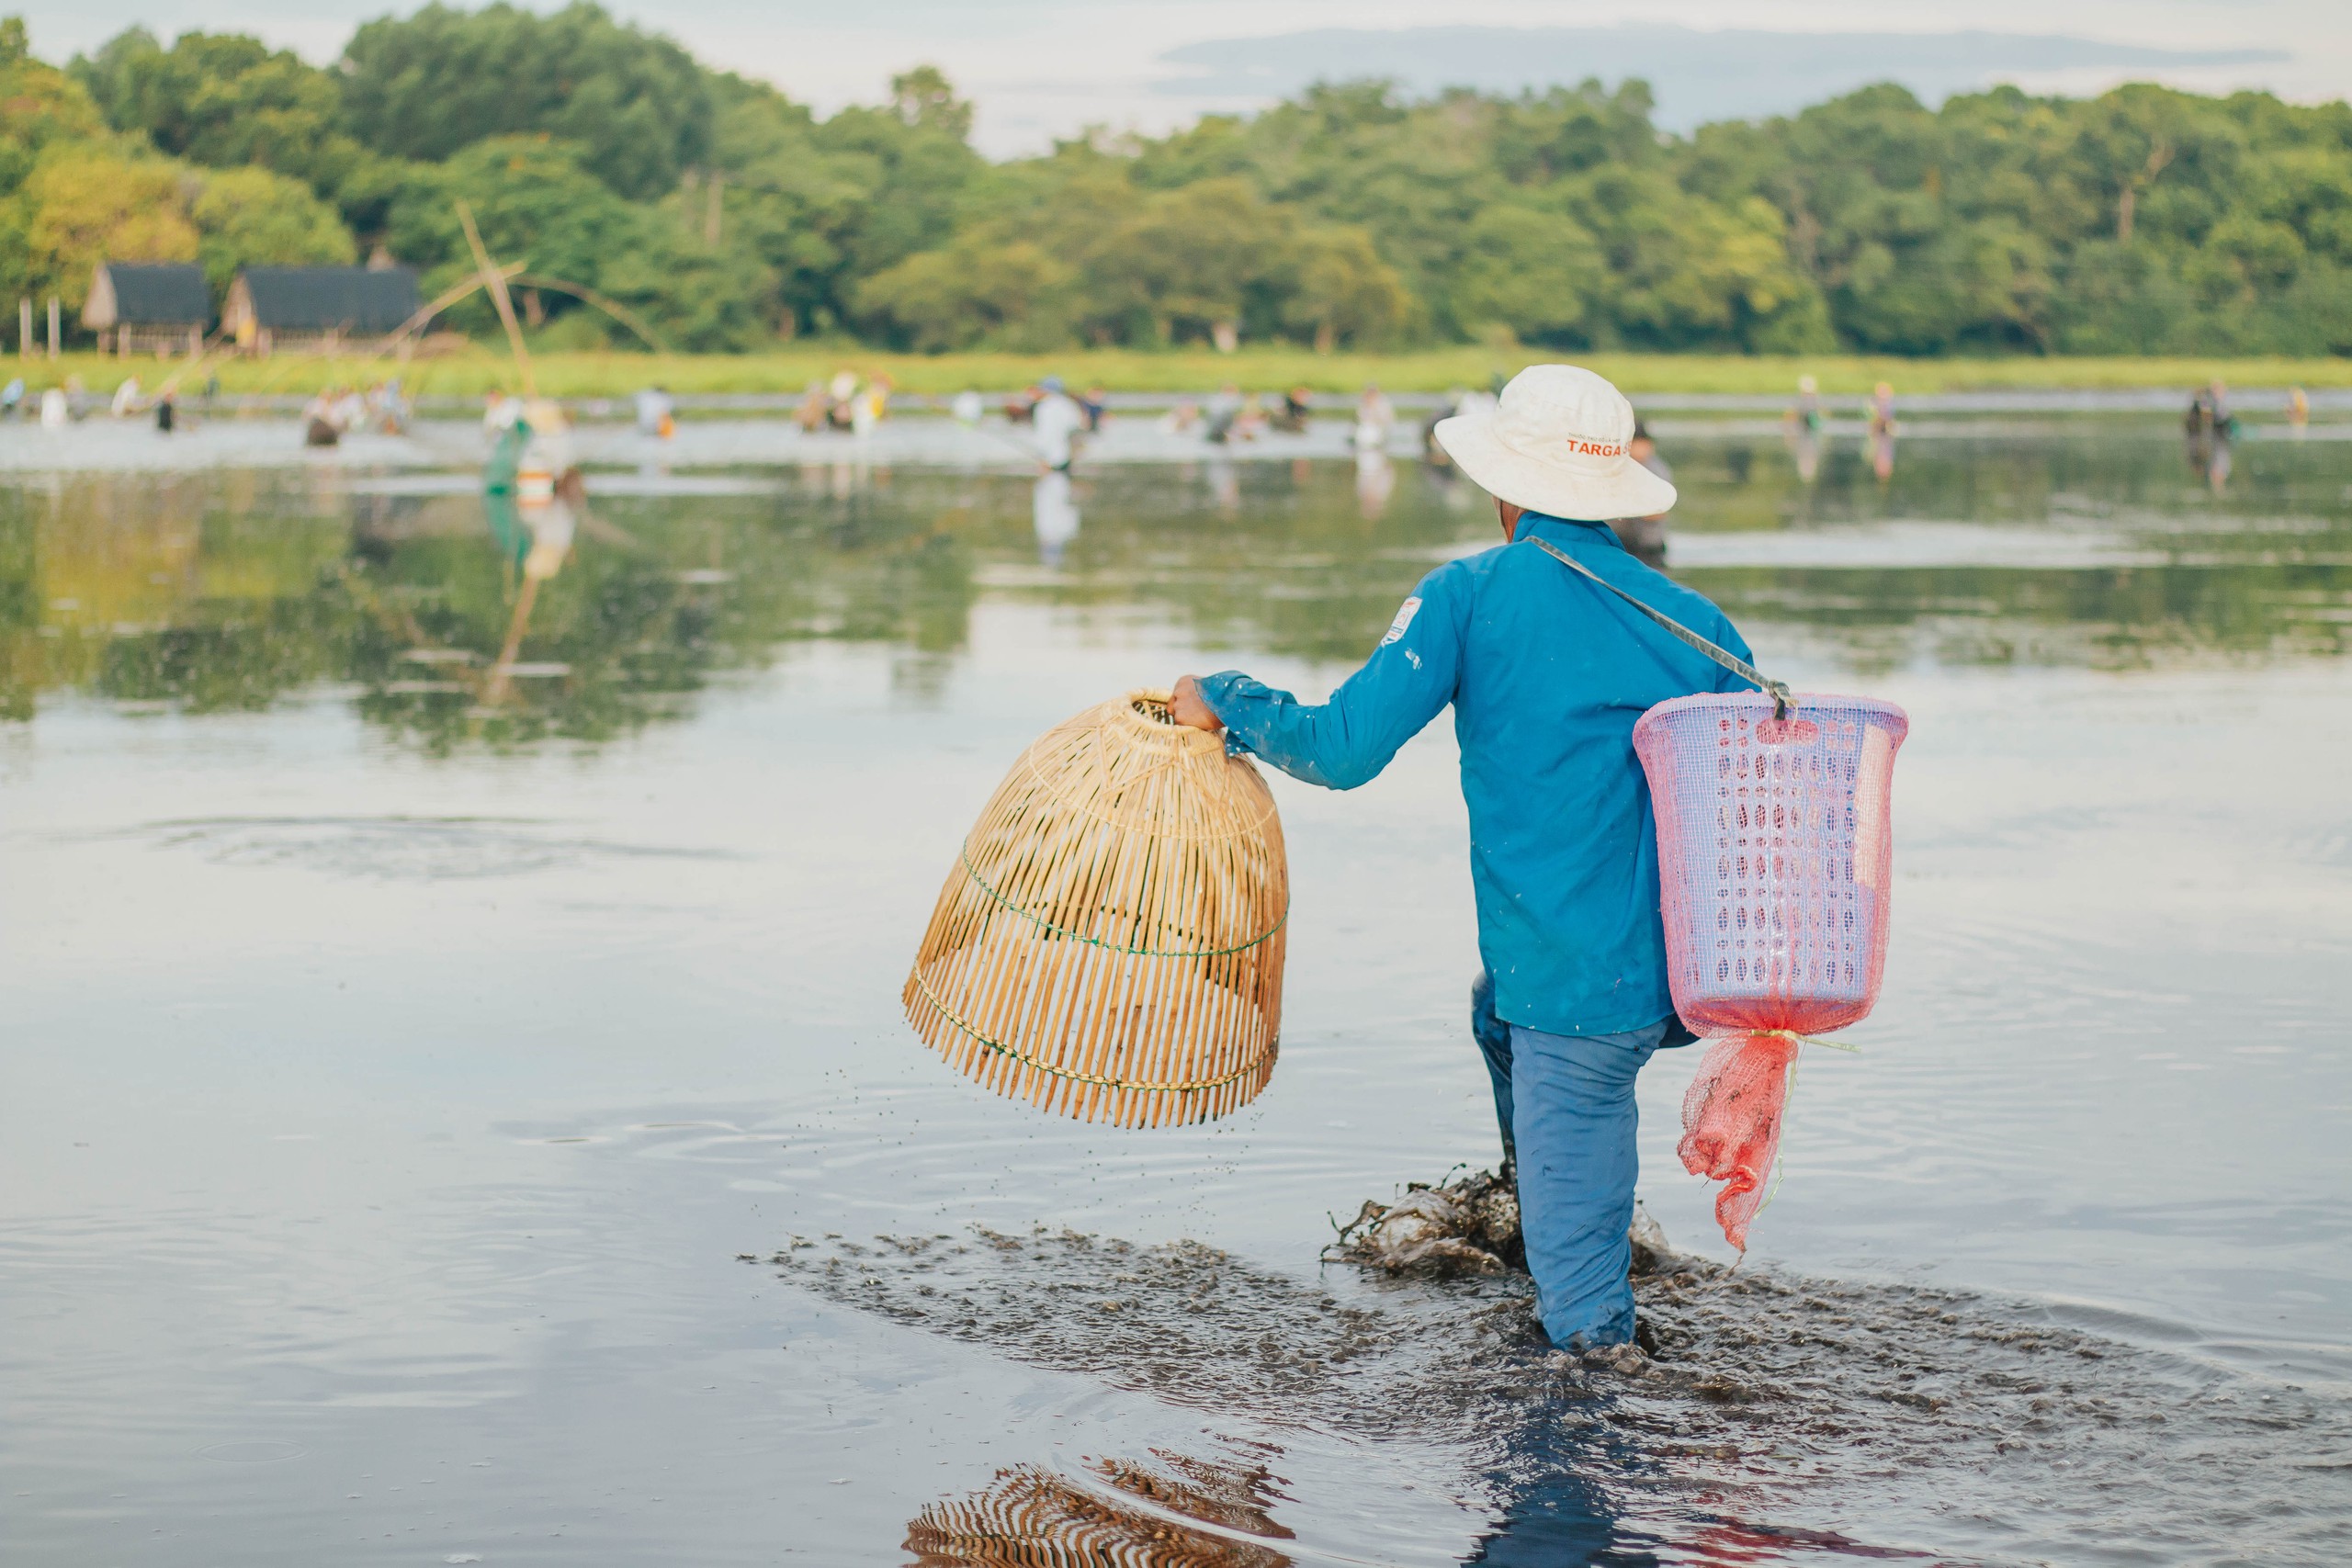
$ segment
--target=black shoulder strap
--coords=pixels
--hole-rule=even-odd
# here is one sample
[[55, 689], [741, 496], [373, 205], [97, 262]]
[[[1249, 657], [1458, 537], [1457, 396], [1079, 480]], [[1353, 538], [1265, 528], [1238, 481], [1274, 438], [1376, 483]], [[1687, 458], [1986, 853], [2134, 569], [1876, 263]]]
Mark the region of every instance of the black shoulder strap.
[[1756, 667], [1657, 610], [1599, 575], [1549, 541], [1538, 536], [1531, 536], [1529, 541], [1564, 565], [1621, 598], [1656, 624], [1714, 662], [1752, 683], [1774, 698], [1776, 717], [1786, 717], [1792, 697], [1788, 684], [1764, 676]]

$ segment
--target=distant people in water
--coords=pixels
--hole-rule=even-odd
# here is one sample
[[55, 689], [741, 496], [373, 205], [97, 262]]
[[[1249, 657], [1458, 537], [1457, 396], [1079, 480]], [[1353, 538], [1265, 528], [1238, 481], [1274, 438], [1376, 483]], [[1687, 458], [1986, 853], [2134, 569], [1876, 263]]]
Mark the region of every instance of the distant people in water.
[[665, 387], [657, 385], [639, 391], [635, 398], [636, 426], [640, 435], [664, 440], [672, 439], [675, 432], [674, 402]]
[[830, 400], [822, 380], [812, 380], [808, 383], [801, 400], [792, 416], [795, 423], [806, 434], [813, 434], [827, 424], [830, 412]]
[[1789, 412], [1789, 419], [1806, 433], [1817, 434], [1824, 426], [1825, 415], [1818, 391], [1817, 381], [1814, 376], [1807, 374], [1799, 378], [1797, 400]]
[[[854, 369], [842, 368], [828, 379], [808, 381], [790, 418], [804, 434], [812, 435], [826, 430], [869, 435], [886, 416], [894, 386], [889, 377], [879, 374], [863, 380]], [[665, 391], [665, 412], [674, 431], [674, 406], [667, 406]], [[643, 418], [643, 403], [640, 400], [640, 429]]]
[[494, 439], [523, 418], [524, 405], [522, 400], [506, 393], [503, 388], [493, 387], [485, 396], [484, 430]]
[[2288, 389], [2287, 420], [2291, 430], [2300, 437], [2307, 432], [2310, 414], [2310, 400], [2305, 389], [2298, 385]]
[[850, 429], [858, 437], [870, 437], [887, 413], [892, 383], [888, 376], [876, 375], [854, 393], [850, 402]]
[[1304, 434], [1308, 428], [1312, 408], [1312, 391], [1308, 389], [1299, 385], [1283, 393], [1279, 410], [1272, 415], [1269, 423], [1272, 428], [1285, 434]]
[[1030, 418], [1041, 460], [1050, 472], [1068, 473], [1076, 454], [1075, 439], [1087, 426], [1085, 412], [1067, 394], [1061, 378], [1050, 375], [1040, 385], [1040, 395], [1032, 407]]
[[1896, 427], [1894, 390], [1890, 383], [1882, 380], [1874, 387], [1869, 422], [1868, 445], [1873, 473], [1882, 481], [1890, 480], [1894, 464]]
[[2203, 435], [2222, 441], [2233, 439], [2237, 433], [2237, 423], [2229, 407], [2226, 384], [2218, 378], [2194, 391], [2184, 417], [2184, 433], [2192, 439]]
[[1241, 409], [1232, 426], [1230, 439], [1241, 441], [1254, 441], [1267, 431], [1269, 421], [1262, 397], [1254, 391], [1244, 398]]
[[1436, 425], [1458, 412], [1462, 400], [1467, 394], [1464, 389], [1457, 387], [1450, 389], [1440, 398], [1421, 424], [1421, 448], [1424, 460], [1434, 470], [1451, 470], [1452, 458], [1434, 437]]
[[1241, 414], [1243, 404], [1238, 386], [1228, 383], [1223, 387], [1209, 400], [1205, 409], [1204, 439], [1210, 443], [1223, 445], [1232, 439], [1235, 426]]
[[[1662, 567], [1666, 556], [1668, 518], [1664, 513], [1651, 515], [1616, 520], [1613, 525], [1627, 551], [1652, 567]], [[1672, 482], [1672, 468], [1659, 452], [1645, 422], [1637, 418], [1625, 452], [1635, 463], [1662, 479]]]
[[1784, 415], [1790, 446], [1797, 473], [1802, 482], [1810, 484], [1818, 477], [1821, 451], [1820, 434], [1826, 421], [1815, 378], [1806, 374], [1799, 378], [1797, 400]]
[[1672, 482], [1672, 469], [1666, 458], [1657, 451], [1656, 442], [1645, 421], [1637, 417], [1626, 454], [1642, 467], [1660, 479]]
[[402, 379], [396, 377], [382, 384], [376, 403], [381, 427], [386, 434], [405, 434], [413, 412], [413, 406], [406, 395]]
[[2217, 496], [2224, 490], [2233, 466], [2231, 445], [2238, 424], [2229, 407], [2226, 385], [2218, 378], [2194, 392], [2183, 418], [2185, 457], [2192, 476], [2204, 481]]
[[313, 447], [333, 447], [339, 445], [342, 430], [336, 412], [337, 398], [332, 389], [315, 393], [303, 409], [304, 445]]
[[[303, 446], [339, 446], [346, 434], [375, 433], [396, 435], [407, 429], [409, 404], [397, 381], [380, 381], [363, 392], [355, 386], [330, 386], [303, 405], [301, 415]], [[522, 417], [522, 401], [492, 387], [482, 409], [482, 427], [495, 440]], [[158, 429], [169, 428], [158, 412]]]

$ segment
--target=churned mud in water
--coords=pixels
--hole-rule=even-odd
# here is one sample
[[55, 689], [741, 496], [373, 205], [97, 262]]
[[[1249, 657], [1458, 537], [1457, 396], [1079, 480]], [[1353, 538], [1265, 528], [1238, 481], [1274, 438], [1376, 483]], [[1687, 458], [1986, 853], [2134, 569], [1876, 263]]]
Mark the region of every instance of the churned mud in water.
[[[1550, 1348], [1533, 1317], [1532, 1282], [1517, 1271], [1481, 1269], [1444, 1279], [1329, 1265], [1324, 1289], [1192, 1241], [1146, 1247], [1067, 1230], [822, 1240], [797, 1238], [764, 1261], [819, 1296], [1011, 1358], [1250, 1422], [1262, 1435], [1308, 1426], [1352, 1441], [1430, 1443], [1453, 1454], [1509, 1520], [1567, 1475], [1656, 1526], [1659, 1510], [1718, 1530], [1778, 1513], [1902, 1520], [1908, 1538], [2011, 1540], [2016, 1557], [2100, 1551], [2127, 1536], [2161, 1562], [2223, 1556], [2256, 1520], [2271, 1562], [2324, 1561], [2352, 1550], [2345, 1522], [2352, 1420], [2323, 1397], [2066, 1327], [2047, 1312], [1929, 1287], [1807, 1280], [1674, 1255], [1653, 1227], [1637, 1252], [1636, 1295], [1654, 1355], [1629, 1346], [1577, 1357]], [[1074, 1541], [1108, 1525], [1093, 1483], [1064, 1507], [1043, 1480], [1009, 1472], [970, 1506], [1066, 1521]], [[1861, 1551], [1852, 1540], [1766, 1530], [1781, 1551]], [[1258, 1562], [1253, 1556], [1150, 1557], [1136, 1562]], [[934, 1561], [1030, 1561], [938, 1554]]]
[[1441, 1278], [1469, 1274], [1496, 1274], [1526, 1268], [1515, 1184], [1508, 1175], [1480, 1171], [1437, 1185], [1409, 1183], [1406, 1196], [1390, 1204], [1366, 1200], [1355, 1218], [1341, 1227], [1326, 1255], [1395, 1274], [1419, 1273]]

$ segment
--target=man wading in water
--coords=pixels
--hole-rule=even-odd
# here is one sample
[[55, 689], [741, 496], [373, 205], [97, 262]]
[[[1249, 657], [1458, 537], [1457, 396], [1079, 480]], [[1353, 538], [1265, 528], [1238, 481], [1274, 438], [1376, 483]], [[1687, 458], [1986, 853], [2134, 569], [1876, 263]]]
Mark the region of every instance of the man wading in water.
[[1310, 783], [1345, 790], [1366, 783], [1449, 703], [1454, 707], [1484, 971], [1473, 991], [1472, 1029], [1488, 1066], [1507, 1161], [1515, 1158], [1524, 1239], [1544, 1327], [1556, 1345], [1577, 1349], [1628, 1342], [1635, 1333], [1627, 1235], [1637, 1177], [1635, 1076], [1654, 1053], [1694, 1038], [1674, 1014], [1666, 964], [1652, 801], [1630, 738], [1637, 718], [1669, 697], [1747, 687], [1553, 552], [1745, 659], [1748, 647], [1714, 604], [1633, 558], [1605, 521], [1667, 513], [1677, 491], [1628, 456], [1635, 416], [1612, 384], [1580, 367], [1539, 365], [1514, 378], [1494, 408], [1442, 421], [1433, 434], [1462, 471], [1495, 496], [1506, 544], [1432, 570], [1405, 602], [1366, 664], [1318, 706], [1231, 671], [1177, 683], [1173, 716]]

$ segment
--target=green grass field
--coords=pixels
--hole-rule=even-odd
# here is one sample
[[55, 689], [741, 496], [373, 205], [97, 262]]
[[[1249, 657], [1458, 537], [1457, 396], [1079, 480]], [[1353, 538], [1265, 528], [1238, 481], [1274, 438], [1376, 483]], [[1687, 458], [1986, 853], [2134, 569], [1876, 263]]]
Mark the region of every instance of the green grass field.
[[[812, 345], [758, 355], [665, 355], [623, 353], [551, 353], [533, 360], [540, 390], [567, 397], [622, 396], [657, 383], [680, 393], [795, 393], [842, 368], [888, 376], [903, 391], [940, 395], [969, 388], [1004, 393], [1057, 372], [1076, 389], [1097, 383], [1114, 391], [1203, 392], [1230, 382], [1249, 391], [1268, 391], [1300, 385], [1323, 392], [1355, 392], [1371, 381], [1396, 392], [1483, 385], [1546, 355], [1540, 350], [1463, 346], [1397, 354], [1317, 354], [1283, 346], [1248, 347], [1229, 355], [1205, 351], [1076, 350], [1056, 355], [964, 354], [921, 355], [870, 351], [853, 345]], [[1919, 360], [1836, 355], [1775, 357], [1593, 354], [1563, 355], [1608, 376], [1629, 393], [1790, 393], [1801, 374], [1815, 375], [1824, 393], [1863, 393], [1883, 379], [1900, 394], [2002, 389], [2188, 388], [2219, 377], [2234, 387], [2352, 388], [2352, 358], [2010, 358]], [[190, 390], [217, 370], [223, 391], [300, 393], [402, 373], [413, 393], [471, 396], [518, 383], [510, 357], [487, 346], [400, 364], [389, 357], [216, 359], [202, 363], [182, 385]], [[185, 362], [69, 354], [59, 360], [20, 360], [17, 367], [35, 391], [74, 377], [91, 391], [109, 391], [127, 375], [138, 375], [148, 391], [186, 371]]]

